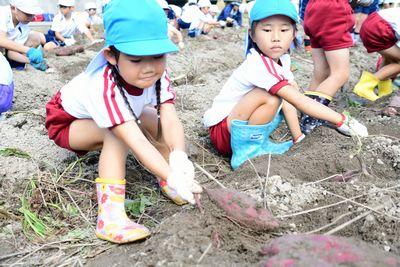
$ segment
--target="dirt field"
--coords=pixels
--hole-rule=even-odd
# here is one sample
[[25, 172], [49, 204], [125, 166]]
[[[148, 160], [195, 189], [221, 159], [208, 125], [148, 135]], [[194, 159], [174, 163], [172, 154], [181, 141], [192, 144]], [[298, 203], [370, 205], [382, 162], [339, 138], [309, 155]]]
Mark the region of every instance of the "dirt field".
[[[221, 266], [252, 266], [261, 263], [260, 249], [274, 238], [290, 233], [330, 233], [366, 242], [375, 252], [388, 251], [400, 257], [400, 117], [383, 117], [379, 110], [388, 103], [388, 97], [373, 104], [359, 103], [351, 92], [363, 69], [373, 70], [377, 56], [368, 55], [362, 46], [351, 49], [351, 79], [337, 95], [332, 106], [339, 111], [346, 110], [367, 125], [371, 136], [362, 140], [347, 138], [330, 128], [320, 128], [283, 156], [264, 156], [247, 163], [234, 173], [230, 168], [229, 160], [218, 155], [210, 143], [207, 130], [202, 126], [201, 117], [233, 70], [242, 62], [244, 30], [226, 29], [187, 42], [187, 47], [183, 52], [169, 57], [169, 68], [178, 95], [177, 108], [185, 129], [191, 159], [216, 177], [223, 184], [251, 195], [261, 203], [266, 203], [281, 225], [277, 230], [266, 232], [252, 231], [230, 219], [203, 194], [202, 201], [205, 211], [203, 215], [193, 206], [177, 207], [161, 195], [154, 179], [130, 155], [127, 170], [128, 209], [131, 218], [151, 228], [153, 236], [142, 242], [119, 246], [98, 240], [93, 236], [97, 209], [93, 182], [96, 177], [99, 153], [94, 152], [81, 159], [69, 152], [58, 147], [49, 140], [44, 126], [45, 104], [61, 86], [82, 71], [101, 46], [90, 47], [83, 53], [68, 57], [48, 55], [52, 73], [42, 73], [29, 66], [27, 71], [15, 72], [15, 102], [12, 110], [0, 124], [0, 265], [89, 266], [175, 266], [188, 265]], [[302, 89], [307, 87], [312, 71], [311, 57], [303, 51], [295, 51], [292, 56], [295, 78]], [[197, 179], [207, 188], [217, 187], [216, 183], [208, 179], [201, 171], [197, 171]], [[283, 125], [275, 135], [278, 140], [288, 132]], [[356, 217], [352, 224], [343, 225]], [[266, 180], [266, 187], [261, 186]]]

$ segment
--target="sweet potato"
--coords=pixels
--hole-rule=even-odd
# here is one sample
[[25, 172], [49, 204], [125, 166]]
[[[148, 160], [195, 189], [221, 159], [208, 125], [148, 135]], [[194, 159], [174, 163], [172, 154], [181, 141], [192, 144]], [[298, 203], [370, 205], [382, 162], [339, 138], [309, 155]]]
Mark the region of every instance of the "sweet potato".
[[256, 201], [249, 196], [243, 193], [236, 190], [228, 189], [224, 189], [205, 189], [205, 191], [212, 201], [213, 200], [217, 206], [226, 212], [227, 216], [236, 221], [242, 225], [248, 227], [252, 229], [261, 231], [266, 230], [271, 230], [277, 228], [279, 225], [277, 221], [268, 210], [258, 207]]
[[73, 55], [77, 53], [81, 53], [84, 52], [84, 46], [82, 45], [77, 45], [75, 46], [63, 47], [59, 47], [55, 49], [55, 54], [58, 56], [68, 56]]
[[341, 237], [320, 235], [287, 235], [276, 239], [262, 248], [261, 254], [266, 256], [266, 259], [261, 266], [269, 267], [276, 266], [352, 266], [356, 267], [373, 266], [400, 266], [400, 262], [399, 258], [386, 252], [382, 251], [363, 242]]

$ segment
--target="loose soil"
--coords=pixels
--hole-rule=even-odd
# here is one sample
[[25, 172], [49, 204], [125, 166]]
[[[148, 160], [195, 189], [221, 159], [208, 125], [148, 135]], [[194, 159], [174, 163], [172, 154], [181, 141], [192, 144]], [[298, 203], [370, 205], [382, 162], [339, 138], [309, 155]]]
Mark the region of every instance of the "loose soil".
[[[322, 126], [283, 156], [262, 156], [246, 163], [235, 172], [231, 170], [228, 158], [221, 157], [213, 148], [206, 129], [202, 126], [201, 117], [232, 72], [243, 60], [244, 29], [217, 30], [207, 36], [186, 40], [187, 46], [181, 53], [168, 57], [169, 72], [174, 82], [178, 97], [176, 104], [179, 115], [184, 125], [191, 159], [204, 168], [226, 186], [253, 196], [262, 205], [266, 204], [281, 226], [273, 231], [256, 231], [246, 228], [226, 215], [204, 194], [201, 200], [205, 212], [201, 213], [196, 207], [188, 206], [178, 207], [162, 196], [157, 188], [155, 179], [140, 166], [133, 157], [129, 156], [127, 171], [127, 191], [129, 199], [142, 203], [142, 209], [130, 211], [131, 218], [151, 228], [153, 234], [146, 241], [117, 246], [95, 239], [93, 232], [96, 215], [95, 195], [93, 182], [96, 177], [99, 153], [95, 151], [79, 161], [74, 154], [60, 148], [48, 139], [44, 126], [45, 104], [63, 85], [81, 72], [100, 49], [101, 45], [86, 48], [85, 52], [67, 57], [56, 57], [53, 53], [47, 56], [52, 70], [47, 73], [37, 71], [28, 65], [26, 71], [15, 72], [15, 96], [13, 109], [0, 124], [0, 149], [14, 148], [27, 154], [0, 154], [0, 264], [20, 263], [26, 265], [67, 266], [78, 264], [93, 266], [167, 266], [188, 265], [221, 266], [255, 266], [265, 259], [260, 253], [262, 247], [276, 238], [288, 234], [313, 232], [321, 235], [333, 229], [335, 235], [346, 237], [365, 242], [379, 251], [389, 251], [395, 256], [400, 256], [400, 192], [398, 186], [400, 179], [400, 117], [383, 117], [379, 111], [388, 103], [389, 97], [372, 104], [360, 101], [351, 92], [363, 69], [373, 70], [377, 57], [366, 53], [362, 46], [351, 49], [351, 73], [349, 82], [341, 89], [332, 105], [338, 111], [346, 110], [366, 125], [371, 136], [362, 140], [344, 137], [333, 129]], [[312, 72], [312, 58], [302, 50], [293, 52], [294, 73], [300, 88], [307, 88]], [[44, 237], [39, 237], [24, 222], [21, 197], [28, 201], [28, 208], [48, 226]], [[198, 170], [197, 178], [207, 189], [218, 187]], [[372, 209], [376, 210], [341, 229], [334, 228]], [[283, 124], [273, 137], [278, 140], [287, 134], [287, 129]]]

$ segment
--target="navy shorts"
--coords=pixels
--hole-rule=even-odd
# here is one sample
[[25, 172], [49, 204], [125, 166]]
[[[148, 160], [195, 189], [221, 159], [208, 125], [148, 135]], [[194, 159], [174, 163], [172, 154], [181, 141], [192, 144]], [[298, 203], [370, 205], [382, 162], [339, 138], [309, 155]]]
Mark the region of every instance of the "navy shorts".
[[8, 58], [8, 50], [5, 50], [5, 57], [8, 62], [9, 63], [11, 68], [14, 69], [19, 70], [23, 70], [25, 69], [25, 65], [27, 64], [19, 62], [18, 62]]
[[65, 43], [56, 39], [55, 32], [55, 31], [49, 29], [48, 31], [49, 32], [45, 34], [46, 42], [46, 43], [51, 42], [55, 43], [59, 48], [61, 45], [61, 47], [65, 46]]
[[183, 21], [183, 20], [179, 18], [177, 21], [179, 28], [180, 29], [189, 29], [191, 24], [192, 23], [187, 23]]
[[365, 7], [361, 6], [357, 6], [354, 10], [354, 13], [361, 13], [369, 15], [373, 13], [374, 12], [379, 10], [379, 0], [374, 0], [374, 2], [369, 6]]

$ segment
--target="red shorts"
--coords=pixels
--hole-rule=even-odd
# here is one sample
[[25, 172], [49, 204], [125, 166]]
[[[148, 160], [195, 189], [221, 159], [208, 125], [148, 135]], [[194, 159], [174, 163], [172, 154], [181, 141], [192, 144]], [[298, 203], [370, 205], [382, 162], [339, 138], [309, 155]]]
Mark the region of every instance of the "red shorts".
[[310, 0], [307, 5], [305, 13], [304, 24], [304, 28], [305, 34], [309, 36], [311, 41], [311, 48], [321, 48], [325, 51], [335, 50], [352, 47], [353, 45], [353, 40], [351, 35], [351, 31], [355, 24], [355, 19], [353, 15], [353, 11], [348, 1], [349, 0]]
[[364, 45], [369, 53], [381, 51], [389, 48], [396, 44], [397, 40], [395, 33], [393, 29], [390, 24], [386, 21], [376, 12], [369, 15], [362, 25], [360, 31], [360, 36]]
[[215, 147], [217, 151], [223, 155], [231, 156], [232, 154], [231, 144], [230, 140], [231, 136], [229, 131], [228, 129], [227, 118], [226, 118], [217, 124], [209, 128], [210, 138]]
[[77, 119], [66, 112], [63, 108], [61, 102], [61, 94], [59, 91], [46, 105], [46, 117], [45, 126], [48, 131], [49, 138], [55, 142], [59, 146], [74, 152], [79, 156], [85, 155], [89, 151], [82, 151], [74, 150], [70, 147], [69, 140], [69, 131], [71, 123]]

